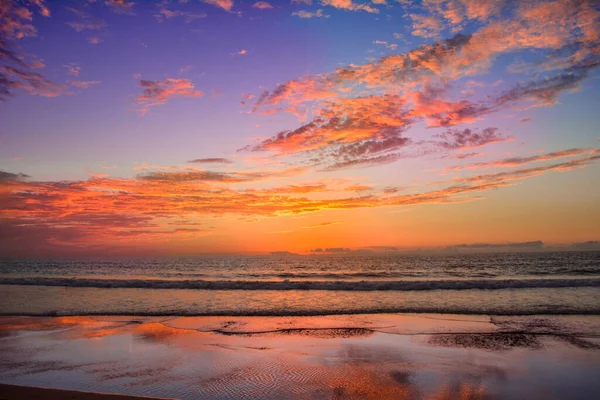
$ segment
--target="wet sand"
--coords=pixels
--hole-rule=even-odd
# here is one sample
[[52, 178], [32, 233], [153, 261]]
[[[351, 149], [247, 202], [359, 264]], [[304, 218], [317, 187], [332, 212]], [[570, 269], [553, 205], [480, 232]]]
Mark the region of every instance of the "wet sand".
[[[549, 399], [600, 399], [600, 316], [538, 316], [516, 317], [433, 314], [379, 314], [300, 317], [0, 317], [0, 384], [165, 398], [197, 399], [280, 398], [307, 398], [484, 399], [540, 398]], [[50, 395], [42, 398], [101, 398], [79, 392], [57, 393], [44, 390], [35, 393]], [[8, 396], [12, 393], [0, 385], [0, 398], [33, 398]]]
[[20, 386], [0, 384], [0, 400], [25, 399], [38, 400], [52, 400], [56, 399], [65, 400], [132, 400], [155, 399], [157, 398], [133, 396], [111, 394], [87, 392], [70, 390], [33, 387]]

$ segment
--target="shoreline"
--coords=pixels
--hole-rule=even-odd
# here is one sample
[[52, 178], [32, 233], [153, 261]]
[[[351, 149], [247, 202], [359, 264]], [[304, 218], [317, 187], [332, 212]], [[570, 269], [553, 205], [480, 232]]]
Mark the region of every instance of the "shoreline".
[[[26, 329], [44, 326], [51, 328], [63, 326], [67, 328], [88, 325], [94, 323], [110, 323], [128, 325], [152, 323], [162, 324], [168, 328], [193, 330], [198, 332], [228, 335], [253, 335], [310, 330], [362, 329], [375, 333], [406, 335], [432, 335], [444, 333], [485, 334], [522, 334], [556, 336], [579, 336], [600, 337], [600, 314], [483, 314], [400, 312], [360, 313], [341, 313], [327, 314], [260, 315], [234, 314], [197, 315], [163, 314], [150, 315], [142, 314], [119, 314], [35, 315], [20, 314], [0, 315], [0, 331]], [[286, 328], [274, 328], [284, 325]]]
[[371, 310], [367, 312], [363, 310], [342, 310], [334, 312], [291, 312], [287, 313], [275, 312], [257, 312], [252, 314], [245, 312], [236, 313], [228, 312], [200, 313], [166, 313], [162, 312], [126, 313], [93, 312], [85, 313], [56, 312], [42, 313], [4, 313], [0, 312], [0, 318], [9, 317], [26, 317], [49, 318], [72, 317], [116, 317], [145, 318], [155, 317], [173, 318], [182, 317], [190, 318], [213, 317], [232, 317], [236, 318], [245, 317], [323, 317], [338, 316], [369, 315], [386, 315], [390, 314], [399, 315], [421, 315], [425, 316], [434, 314], [439, 315], [480, 316], [517, 317], [559, 317], [563, 316], [600, 317], [600, 311], [584, 311], [528, 312], [498, 313], [458, 311], [446, 312], [436, 309], [428, 309], [415, 311], [411, 310], [381, 309], [383, 310]]

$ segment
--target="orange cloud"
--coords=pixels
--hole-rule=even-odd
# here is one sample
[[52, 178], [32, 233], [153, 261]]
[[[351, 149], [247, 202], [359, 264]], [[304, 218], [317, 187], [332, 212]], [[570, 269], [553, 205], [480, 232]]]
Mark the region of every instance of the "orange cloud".
[[[480, 197], [468, 197], [475, 193], [511, 185], [516, 181], [541, 175], [550, 172], [563, 172], [585, 167], [599, 160], [600, 155], [596, 153], [565, 162], [505, 172], [453, 179], [445, 188], [404, 195], [396, 195], [396, 190], [373, 191], [369, 196], [335, 197], [312, 199], [302, 196], [303, 193], [324, 192], [328, 190], [323, 184], [299, 186], [287, 186], [261, 190], [235, 189], [229, 186], [245, 179], [278, 179], [291, 173], [265, 172], [250, 176], [237, 173], [226, 175], [195, 175], [164, 172], [151, 177], [143, 176], [135, 178], [92, 177], [85, 181], [59, 182], [37, 182], [22, 174], [0, 172], [1, 188], [0, 196], [1, 252], [11, 254], [18, 249], [29, 252], [33, 246], [38, 251], [92, 249], [96, 246], [115, 248], [132, 245], [140, 240], [146, 245], [171, 237], [185, 238], [214, 233], [214, 229], [202, 226], [202, 219], [232, 214], [237, 215], [270, 217], [311, 213], [327, 210], [401, 206], [436, 203], [443, 204], [473, 201]], [[180, 221], [193, 221], [201, 227], [186, 228]]]
[[413, 21], [413, 28], [412, 35], [417, 36], [428, 38], [437, 37], [440, 33], [443, 28], [442, 23], [435, 16], [429, 15], [425, 15], [409, 14]]
[[321, 3], [325, 6], [329, 6], [349, 11], [365, 11], [369, 13], [379, 13], [379, 10], [375, 8], [365, 4], [358, 4], [353, 2], [353, 0], [321, 0]]
[[355, 184], [345, 188], [344, 190], [350, 192], [356, 192], [367, 191], [372, 189], [372, 186], [368, 185]]
[[177, 97], [201, 97], [204, 95], [202, 91], [196, 90], [192, 82], [188, 79], [167, 78], [163, 81], [140, 80], [139, 84], [144, 89], [141, 95], [134, 99], [142, 114], [146, 113], [150, 107], [158, 105], [165, 104], [170, 98]]
[[255, 2], [252, 6], [253, 8], [264, 9], [272, 9], [273, 7], [272, 5], [267, 2], [263, 1], [257, 1], [259, 2]]
[[114, 12], [124, 14], [132, 14], [133, 12], [133, 8], [134, 2], [126, 0], [105, 0], [105, 4], [111, 7]]
[[229, 12], [233, 8], [234, 4], [234, 0], [200, 0], [205, 3], [210, 4], [223, 9]]
[[311, 225], [304, 226], [301, 228], [307, 229], [316, 228], [333, 225], [343, 223], [343, 221], [333, 221], [329, 222], [325, 222]]

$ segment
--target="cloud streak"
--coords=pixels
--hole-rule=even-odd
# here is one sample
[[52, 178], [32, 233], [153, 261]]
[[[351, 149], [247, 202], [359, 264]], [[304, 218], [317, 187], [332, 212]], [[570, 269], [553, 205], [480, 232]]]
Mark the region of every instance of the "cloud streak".
[[193, 83], [188, 79], [167, 78], [163, 81], [139, 80], [139, 86], [143, 88], [142, 94], [135, 98], [134, 101], [142, 115], [148, 112], [151, 107], [165, 104], [169, 99], [180, 97], [192, 98], [197, 97], [201, 97], [205, 94], [201, 91], [196, 89]]

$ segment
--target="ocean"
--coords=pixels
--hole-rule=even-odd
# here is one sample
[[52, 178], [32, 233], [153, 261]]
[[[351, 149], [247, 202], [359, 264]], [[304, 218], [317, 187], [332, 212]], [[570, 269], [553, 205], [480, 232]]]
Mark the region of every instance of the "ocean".
[[436, 313], [512, 315], [567, 314], [600, 315], [600, 252], [547, 252], [541, 253], [453, 254], [410, 255], [406, 254], [354, 255], [180, 257], [65, 260], [0, 260], [0, 315], [171, 315], [192, 316], [213, 315], [260, 316], [398, 313]]

